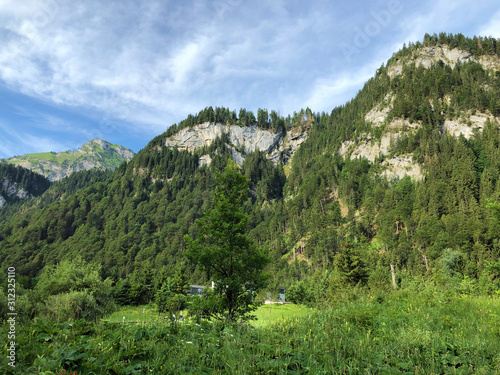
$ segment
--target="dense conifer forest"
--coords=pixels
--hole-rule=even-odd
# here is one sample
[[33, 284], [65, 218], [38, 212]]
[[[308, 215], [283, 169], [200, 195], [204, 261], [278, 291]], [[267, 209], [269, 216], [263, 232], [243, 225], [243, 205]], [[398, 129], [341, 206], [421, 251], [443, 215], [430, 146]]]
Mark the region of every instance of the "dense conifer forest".
[[[390, 323], [389, 310], [381, 307], [389, 301], [406, 309], [431, 309], [434, 304], [419, 296], [420, 306], [409, 305], [412, 296], [435, 295], [456, 307], [455, 296], [490, 298], [500, 295], [500, 126], [500, 72], [473, 60], [452, 65], [440, 60], [425, 68], [414, 61], [423, 47], [443, 46], [459, 49], [478, 57], [500, 58], [500, 42], [495, 39], [443, 34], [425, 36], [423, 42], [406, 46], [381, 67], [352, 100], [328, 113], [316, 113], [307, 108], [286, 117], [261, 108], [255, 116], [251, 111], [209, 107], [175, 125], [153, 140], [133, 158], [112, 172], [79, 172], [47, 188], [40, 196], [0, 211], [0, 262], [4, 268], [15, 265], [18, 278], [18, 304], [26, 324], [38, 318], [37, 329], [52, 337], [44, 321], [66, 322], [77, 319], [98, 320], [121, 305], [144, 305], [161, 302], [161, 311], [177, 311], [172, 305], [187, 307], [186, 284], [208, 285], [212, 276], [185, 256], [187, 249], [185, 237], [198, 238], [202, 218], [212, 207], [217, 173], [222, 173], [232, 155], [226, 134], [209, 145], [191, 152], [165, 146], [165, 139], [183, 129], [207, 122], [254, 127], [284, 134], [292, 130], [309, 132], [307, 140], [300, 146], [289, 163], [273, 164], [262, 150], [246, 154], [239, 171], [248, 179], [249, 190], [241, 211], [248, 216], [246, 232], [255, 245], [266, 250], [271, 260], [265, 270], [270, 285], [254, 298], [260, 301], [279, 287], [286, 287], [288, 301], [321, 309], [335, 307], [342, 310], [322, 310], [320, 319], [334, 337], [351, 337], [339, 324], [354, 324], [367, 338], [375, 329], [381, 340], [391, 340], [380, 333], [382, 321]], [[344, 142], [369, 138], [379, 142], [395, 118], [417, 125], [391, 142], [388, 154], [377, 156], [374, 161], [338, 154]], [[284, 368], [307, 374], [306, 368], [331, 368], [319, 353], [300, 359], [294, 349], [294, 329], [301, 330], [299, 321], [293, 329], [282, 324], [283, 352], [275, 354]], [[462, 369], [491, 369], [496, 360], [490, 350], [439, 341], [438, 350], [460, 358]], [[174, 324], [154, 331], [127, 330], [124, 334], [151, 345], [153, 338], [193, 341], [193, 333]], [[422, 178], [386, 177], [384, 161], [399, 155], [407, 155], [422, 171]], [[426, 349], [395, 354], [393, 359], [373, 366], [374, 371], [413, 370]], [[455, 136], [445, 130], [446, 120], [466, 122], [474, 113], [490, 116], [481, 130], [475, 130], [471, 137]], [[365, 119], [367, 113], [388, 100], [392, 103], [384, 123], [377, 127]], [[440, 307], [439, 317], [431, 324], [457, 328], [450, 311]], [[415, 336], [404, 343], [417, 348], [419, 339], [432, 345], [423, 328], [416, 332], [407, 327]], [[96, 337], [103, 329], [80, 321], [76, 329]], [[241, 326], [235, 328], [254, 345], [263, 345], [249, 326], [243, 334]], [[90, 360], [75, 354], [64, 368], [70, 370]], [[204, 366], [229, 369], [209, 353]], [[441, 371], [453, 362], [451, 358], [447, 363], [430, 362], [428, 371]], [[143, 352], [122, 361], [129, 366], [148, 355]], [[355, 352], [354, 343], [343, 355], [361, 359], [365, 354]], [[406, 59], [400, 75], [392, 75], [391, 66]], [[272, 349], [251, 347], [270, 361]], [[309, 336], [307, 348], [326, 350]], [[211, 155], [211, 166], [200, 164], [201, 155]], [[478, 355], [474, 361], [462, 359], [467, 350]], [[494, 324], [486, 319], [484, 324], [498, 333], [498, 318]], [[224, 326], [207, 328], [217, 338]], [[260, 372], [271, 364], [252, 364]], [[196, 355], [184, 348], [184, 360]], [[32, 186], [32, 174], [21, 183]], [[338, 358], [337, 365], [350, 365]], [[379, 360], [370, 354], [372, 365]], [[374, 340], [372, 351], [380, 349]], [[311, 330], [322, 332], [314, 323]]]

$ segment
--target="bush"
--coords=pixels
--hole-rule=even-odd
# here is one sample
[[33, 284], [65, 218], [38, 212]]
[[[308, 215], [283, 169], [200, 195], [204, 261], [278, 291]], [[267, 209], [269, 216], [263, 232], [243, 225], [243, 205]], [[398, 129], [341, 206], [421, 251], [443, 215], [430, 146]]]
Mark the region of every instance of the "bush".
[[391, 287], [390, 274], [387, 266], [385, 269], [382, 265], [377, 265], [376, 269], [371, 273], [368, 279], [367, 283], [370, 290], [375, 291], [388, 291]]
[[100, 266], [85, 263], [80, 257], [72, 261], [64, 261], [56, 266], [49, 266], [45, 268], [32, 294], [27, 297], [32, 301], [25, 301], [24, 306], [30, 309], [36, 306], [34, 314], [38, 313], [49, 320], [61, 321], [82, 318], [94, 320], [110, 312], [114, 306], [112, 295], [111, 279], [103, 280], [100, 274]]
[[312, 302], [314, 299], [314, 294], [310, 286], [306, 282], [302, 280], [297, 282], [293, 284], [287, 289], [287, 293], [286, 297], [288, 301], [297, 304], [304, 304]]
[[70, 320], [75, 320], [82, 319], [93, 320], [104, 314], [99, 314], [99, 307], [95, 299], [89, 291], [72, 291], [74, 292], [65, 293], [49, 296], [46, 301], [40, 307], [40, 314], [42, 318], [55, 322], [62, 322]]

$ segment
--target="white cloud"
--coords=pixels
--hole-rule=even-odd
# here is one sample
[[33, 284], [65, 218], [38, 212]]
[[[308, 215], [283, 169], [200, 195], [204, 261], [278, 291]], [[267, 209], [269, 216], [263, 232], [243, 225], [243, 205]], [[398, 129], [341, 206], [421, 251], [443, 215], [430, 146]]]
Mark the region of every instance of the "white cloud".
[[323, 78], [316, 81], [311, 91], [310, 97], [305, 102], [304, 107], [309, 107], [314, 111], [324, 111], [328, 112], [336, 106], [342, 105], [347, 101], [354, 97], [356, 93], [360, 90], [365, 82], [374, 75], [375, 71], [380, 65], [376, 67], [372, 62], [363, 67], [359, 71], [355, 72], [347, 70], [338, 74], [334, 77], [323, 79]]
[[[157, 31], [163, 26], [178, 23], [178, 12], [170, 12], [167, 20], [159, 23], [160, 12], [153, 13], [147, 9], [134, 9], [123, 12], [117, 4], [87, 3], [76, 6], [62, 2], [61, 9], [54, 9], [34, 30], [30, 28], [40, 8], [35, 1], [32, 14], [27, 15], [25, 10], [19, 13], [23, 15], [10, 30], [24, 40], [0, 51], [0, 77], [10, 88], [32, 96], [48, 98], [55, 103], [93, 108], [147, 127], [153, 124], [165, 126], [169, 114], [181, 110], [198, 110], [215, 99], [220, 102], [225, 99], [235, 102], [234, 98], [245, 86], [261, 90], [265, 79], [275, 79], [286, 76], [296, 67], [296, 61], [290, 57], [295, 52], [300, 56], [301, 42], [295, 41], [318, 22], [310, 18], [288, 19], [281, 4], [271, 6], [270, 15], [259, 20], [260, 10], [250, 9], [250, 17], [254, 13], [258, 22], [244, 25], [238, 20], [238, 11], [247, 11], [243, 2], [232, 12], [226, 12], [228, 17], [213, 18], [211, 14], [195, 17], [189, 21], [190, 32], [184, 35], [179, 29], [166, 34]], [[149, 113], [148, 123], [143, 122], [144, 111]], [[212, 98], [215, 90], [222, 98]], [[273, 16], [281, 16], [277, 24]], [[258, 79], [248, 84], [243, 81]], [[128, 24], [132, 17], [134, 24]]]
[[[93, 0], [78, 3], [62, 0], [0, 0], [0, 80], [11, 90], [47, 101], [52, 105], [72, 106], [76, 112], [88, 114], [98, 128], [109, 119], [126, 127], [123, 131], [138, 131], [154, 135], [164, 130], [172, 123], [209, 105], [221, 105], [236, 109], [243, 107], [255, 110], [259, 106], [289, 112], [308, 106], [315, 110], [329, 110], [349, 99], [404, 42], [420, 40], [426, 32], [457, 30], [467, 17], [473, 2], [469, 0], [448, 1], [442, 0], [411, 3], [401, 1], [404, 8], [357, 57], [354, 63], [348, 65], [338, 45], [344, 40], [353, 41], [353, 26], [364, 27], [372, 18], [370, 10], [380, 11], [388, 7], [387, 0], [375, 0], [356, 6], [350, 3], [321, 1], [310, 4], [297, 1], [257, 1], [250, 3], [242, 1], [203, 2], [127, 1], [105, 2]], [[484, 27], [480, 34], [498, 32], [498, 11]], [[46, 123], [51, 130], [63, 129], [66, 123], [42, 117], [39, 124]], [[84, 130], [94, 134], [98, 130]]]
[[4, 155], [6, 158], [14, 155], [21, 155], [27, 153], [31, 153], [68, 150], [72, 145], [68, 142], [59, 142], [51, 137], [35, 136], [22, 131], [21, 132], [0, 120], [0, 130], [4, 139], [0, 142], [0, 155]]
[[490, 21], [485, 24], [485, 25], [481, 27], [478, 33], [478, 35], [484, 36], [486, 37], [491, 36], [496, 38], [500, 38], [500, 10], [491, 16]]

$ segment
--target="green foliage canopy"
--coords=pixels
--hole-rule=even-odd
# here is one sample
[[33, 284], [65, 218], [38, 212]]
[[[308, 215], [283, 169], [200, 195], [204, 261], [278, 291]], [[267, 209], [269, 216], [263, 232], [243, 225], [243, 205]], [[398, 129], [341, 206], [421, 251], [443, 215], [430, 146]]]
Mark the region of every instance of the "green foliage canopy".
[[187, 246], [187, 256], [190, 261], [196, 263], [213, 278], [215, 285], [214, 291], [220, 301], [215, 310], [205, 312], [209, 317], [224, 318], [230, 321], [241, 318], [254, 309], [251, 296], [266, 285], [266, 276], [262, 273], [269, 260], [264, 250], [255, 246], [246, 234], [247, 228], [247, 216], [242, 209], [248, 195], [248, 179], [239, 172], [236, 165], [230, 162], [222, 173], [217, 176], [216, 187], [211, 209], [206, 212], [205, 216], [197, 221], [200, 227], [199, 236], [195, 240], [186, 234], [185, 239]]

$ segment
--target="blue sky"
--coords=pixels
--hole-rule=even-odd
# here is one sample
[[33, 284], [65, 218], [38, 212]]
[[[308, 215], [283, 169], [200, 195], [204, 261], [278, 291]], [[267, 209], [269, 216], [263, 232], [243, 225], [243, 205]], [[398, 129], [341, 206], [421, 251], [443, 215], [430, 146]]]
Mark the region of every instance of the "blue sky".
[[375, 70], [406, 42], [422, 40], [424, 33], [445, 32], [500, 37], [500, 5], [498, 0], [473, 1], [459, 0], [406, 1], [402, 0], [338, 1], [223, 0], [147, 1], [109, 0], [76, 2], [71, 0], [0, 0], [0, 158], [28, 153], [76, 149], [88, 140], [98, 137], [139, 151], [150, 139], [166, 130], [169, 126], [210, 105], [255, 111], [259, 108], [274, 109], [285, 115], [309, 106], [314, 111], [329, 111], [353, 97]]

